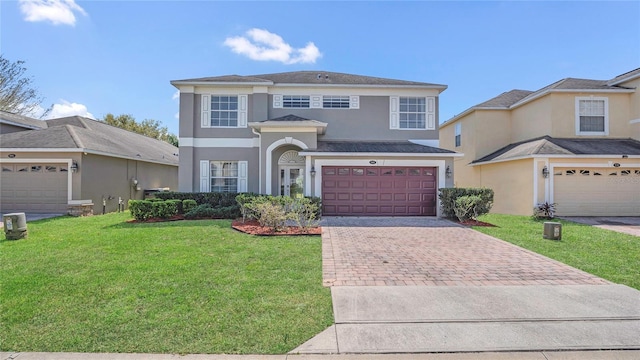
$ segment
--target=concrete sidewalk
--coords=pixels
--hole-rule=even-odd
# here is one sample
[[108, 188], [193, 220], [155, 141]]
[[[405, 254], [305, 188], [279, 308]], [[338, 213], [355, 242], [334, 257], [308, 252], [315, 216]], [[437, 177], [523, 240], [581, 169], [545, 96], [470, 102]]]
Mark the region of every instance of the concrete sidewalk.
[[151, 354], [123, 354], [67, 353], [0, 353], [0, 360], [365, 360], [369, 359], [376, 360], [502, 360], [633, 360], [640, 359], [640, 351], [593, 351], [571, 352], [519, 352], [485, 353], [430, 354], [386, 354], [372, 355], [368, 354], [352, 355], [199, 355]]
[[529, 286], [428, 287], [424, 286], [386, 287], [371, 287], [361, 286], [332, 288], [335, 321], [334, 325], [291, 352], [292, 354], [413, 353], [503, 352], [561, 350], [640, 349], [640, 291], [621, 285], [596, 285], [546, 286]]
[[624, 233], [640, 237], [640, 217], [577, 217], [560, 217], [561, 219], [575, 222], [613, 231]]

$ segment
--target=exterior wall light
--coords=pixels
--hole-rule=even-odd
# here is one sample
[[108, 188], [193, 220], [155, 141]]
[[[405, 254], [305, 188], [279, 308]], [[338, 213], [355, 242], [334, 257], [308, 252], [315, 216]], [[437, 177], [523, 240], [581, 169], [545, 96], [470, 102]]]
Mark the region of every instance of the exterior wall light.
[[314, 166], [313, 165], [310, 171], [310, 174], [313, 178], [316, 174], [316, 171]]
[[70, 168], [73, 173], [77, 173], [79, 170], [79, 166], [77, 161], [73, 160], [72, 163], [71, 167]]
[[543, 178], [548, 178], [549, 174], [549, 171], [547, 166], [544, 166], [542, 170], [542, 174]]
[[448, 167], [447, 165], [445, 172], [446, 179], [447, 178], [451, 178], [452, 174], [452, 172], [449, 165]]

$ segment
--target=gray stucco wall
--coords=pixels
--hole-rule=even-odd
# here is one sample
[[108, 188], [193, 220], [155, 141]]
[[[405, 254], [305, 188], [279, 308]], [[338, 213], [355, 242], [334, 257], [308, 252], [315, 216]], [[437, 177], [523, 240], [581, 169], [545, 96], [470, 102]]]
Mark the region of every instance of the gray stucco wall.
[[[193, 137], [200, 138], [251, 138], [256, 136], [252, 132], [251, 128], [201, 128], [201, 122], [202, 116], [201, 112], [202, 104], [202, 95], [195, 95], [193, 108], [194, 110], [192, 128]], [[248, 95], [248, 122], [252, 122], [254, 118], [253, 116], [255, 111], [252, 101], [256, 95]], [[182, 124], [182, 115], [180, 121]]]
[[248, 192], [258, 192], [258, 183], [259, 165], [258, 158], [259, 154], [257, 146], [256, 148], [193, 148], [193, 153], [192, 168], [193, 178], [191, 184], [191, 190], [183, 190], [186, 191], [200, 192], [200, 182], [199, 173], [201, 160], [220, 161], [226, 160], [231, 161], [248, 161]]
[[[437, 125], [435, 130], [393, 130], [389, 128], [390, 105], [389, 96], [360, 96], [360, 109], [273, 109], [272, 104], [272, 96], [269, 96], [269, 118], [276, 118], [290, 114], [324, 122], [328, 124], [326, 134], [320, 136], [320, 140], [398, 140], [421, 139], [438, 139]], [[436, 115], [438, 112], [438, 98], [436, 98]]]
[[[174, 166], [89, 154], [83, 156], [78, 175], [80, 175], [82, 184], [80, 199], [86, 200], [91, 199], [94, 204], [94, 214], [102, 214], [102, 199], [106, 198], [106, 212], [117, 211], [118, 197], [122, 197], [126, 205], [129, 199], [143, 199], [144, 189], [167, 187], [175, 191], [178, 187], [178, 168]], [[131, 182], [132, 178], [137, 179], [142, 190], [138, 191], [133, 188]]]

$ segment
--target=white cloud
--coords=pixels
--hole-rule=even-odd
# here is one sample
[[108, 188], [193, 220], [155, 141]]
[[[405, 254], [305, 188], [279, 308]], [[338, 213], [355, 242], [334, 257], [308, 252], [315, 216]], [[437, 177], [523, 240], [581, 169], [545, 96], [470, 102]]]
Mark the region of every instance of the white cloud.
[[31, 22], [49, 21], [54, 25], [66, 25], [75, 26], [76, 19], [75, 12], [86, 16], [87, 14], [83, 8], [76, 4], [74, 0], [19, 0], [20, 9], [25, 16], [24, 20]]
[[179, 120], [179, 112], [177, 112], [176, 114], [175, 112], [174, 118]]
[[285, 64], [308, 63], [315, 63], [322, 54], [313, 42], [309, 42], [304, 48], [294, 48], [285, 42], [282, 37], [263, 29], [253, 28], [246, 32], [246, 36], [229, 37], [225, 40], [224, 45], [230, 48], [234, 52], [248, 57], [253, 60], [264, 61], [277, 61]]
[[85, 105], [76, 103], [71, 103], [62, 99], [62, 104], [54, 104], [50, 112], [47, 114], [46, 119], [51, 119], [72, 116], [76, 115], [93, 119], [95, 119], [94, 115], [90, 113]]
[[178, 100], [180, 96], [180, 92], [181, 91], [177, 90], [176, 91], [172, 96], [172, 100]]

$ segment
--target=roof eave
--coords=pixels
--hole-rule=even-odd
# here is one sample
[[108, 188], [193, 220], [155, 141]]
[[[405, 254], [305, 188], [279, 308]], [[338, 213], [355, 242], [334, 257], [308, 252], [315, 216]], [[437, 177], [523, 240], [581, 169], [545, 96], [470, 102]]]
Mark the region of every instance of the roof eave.
[[402, 152], [404, 153], [382, 152], [327, 152], [308, 150], [304, 150], [299, 152], [300, 155], [321, 156], [330, 156], [343, 157], [352, 156], [373, 157], [378, 156], [401, 157], [461, 157], [465, 155], [461, 153], [410, 153]]
[[209, 81], [196, 81], [180, 80], [175, 81], [171, 81], [170, 84], [177, 88], [180, 86], [213, 86], [211, 85], [220, 86], [270, 86], [275, 84], [271, 81], [257, 82], [231, 82], [225, 81], [227, 82]]
[[529, 97], [526, 97], [510, 106], [509, 109], [512, 109], [518, 107], [548, 94], [553, 93], [609, 93], [631, 93], [635, 92], [635, 89], [549, 89]]
[[439, 127], [440, 129], [453, 123], [465, 116], [477, 110], [509, 110], [509, 108], [505, 107], [482, 107], [474, 106], [470, 108], [469, 108], [463, 112], [442, 123]]

